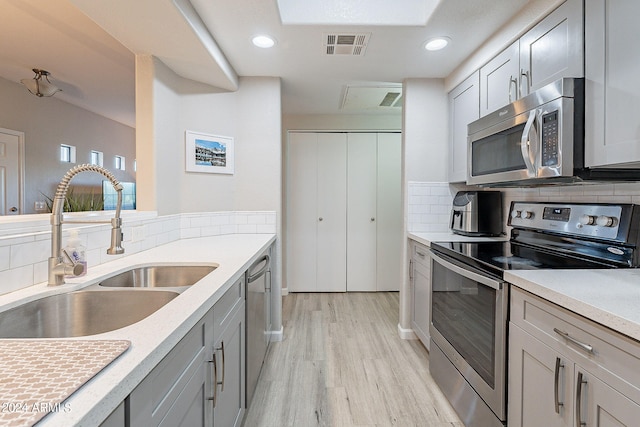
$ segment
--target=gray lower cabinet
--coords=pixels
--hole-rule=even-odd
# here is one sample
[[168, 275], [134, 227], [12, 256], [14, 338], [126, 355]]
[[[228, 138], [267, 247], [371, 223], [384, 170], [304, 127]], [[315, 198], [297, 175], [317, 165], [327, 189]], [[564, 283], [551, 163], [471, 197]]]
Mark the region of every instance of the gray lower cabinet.
[[511, 299], [511, 320], [509, 332], [509, 348], [508, 423], [509, 427], [530, 426], [636, 426], [640, 417], [640, 345], [635, 341], [512, 286]]
[[245, 311], [244, 279], [240, 279], [226, 292], [214, 306], [187, 334], [132, 392], [128, 398], [129, 420], [125, 425], [132, 427], [179, 426], [192, 427], [205, 426], [228, 427], [239, 426], [244, 415], [245, 383], [244, 327]]
[[429, 330], [430, 322], [431, 291], [430, 262], [429, 248], [416, 242], [411, 241], [411, 248], [410, 271], [410, 283], [412, 295], [412, 305], [411, 309], [412, 329], [427, 349], [430, 349], [430, 334]]

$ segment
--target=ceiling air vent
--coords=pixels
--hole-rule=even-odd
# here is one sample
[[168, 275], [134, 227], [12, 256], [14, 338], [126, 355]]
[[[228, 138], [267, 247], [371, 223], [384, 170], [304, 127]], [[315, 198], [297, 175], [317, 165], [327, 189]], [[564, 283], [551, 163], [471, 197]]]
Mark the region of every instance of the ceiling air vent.
[[366, 49], [371, 33], [352, 33], [330, 34], [324, 33], [324, 49], [327, 55], [332, 55], [364, 56]]
[[401, 99], [401, 92], [388, 92], [384, 97], [379, 105], [381, 107], [386, 107], [397, 106], [397, 100]]

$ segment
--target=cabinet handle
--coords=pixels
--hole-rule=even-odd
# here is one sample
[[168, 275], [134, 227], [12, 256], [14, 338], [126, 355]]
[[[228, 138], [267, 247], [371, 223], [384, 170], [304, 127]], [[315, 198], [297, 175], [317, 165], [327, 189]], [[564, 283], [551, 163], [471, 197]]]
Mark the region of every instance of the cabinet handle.
[[586, 426], [586, 422], [581, 420], [582, 404], [582, 397], [583, 385], [587, 384], [587, 380], [584, 380], [582, 372], [579, 372], [577, 377], [576, 390], [576, 407], [575, 405], [576, 413], [575, 417], [576, 421], [576, 427]]
[[371, 222], [374, 222], [375, 220], [374, 216], [373, 218], [372, 216], [370, 219]]
[[225, 364], [225, 356], [224, 341], [221, 342], [221, 347], [217, 349], [216, 350], [216, 351], [221, 350], [222, 352], [222, 378], [221, 382], [216, 383], [221, 386], [221, 391], [224, 391], [226, 365]]
[[572, 342], [573, 343], [585, 351], [589, 353], [594, 353], [594, 348], [590, 345], [582, 342], [571, 336], [566, 332], [560, 330], [556, 328], [554, 328], [554, 332], [555, 332], [563, 337], [568, 341]]
[[557, 357], [555, 365], [554, 384], [554, 394], [555, 412], [560, 415], [560, 407], [563, 406], [563, 402], [559, 402], [559, 376], [560, 368], [564, 369], [564, 365], [559, 357]]
[[518, 84], [517, 79], [512, 76], [510, 76], [508, 92], [509, 94], [509, 103], [513, 102], [512, 91], [512, 86], [516, 88], [516, 97], [515, 97], [517, 100], [517, 94]]
[[[526, 88], [526, 94], [528, 94], [531, 86], [530, 75], [530, 71], [528, 70], [527, 69], [526, 73], [524, 69], [521, 69], [521, 77], [525, 77], [527, 81]], [[520, 89], [521, 94], [524, 94], [524, 91], [522, 91], [522, 78], [521, 80], [521, 91]]]
[[212, 360], [208, 362], [213, 364], [213, 374], [212, 378], [213, 396], [208, 398], [207, 399], [213, 402], [213, 406], [215, 409], [217, 402], [217, 365], [216, 352], [214, 351], [212, 356]]
[[319, 220], [321, 223], [323, 221], [323, 217], [319, 217], [318, 221]]
[[412, 285], [413, 277], [413, 261], [411, 258], [409, 261], [409, 278]]
[[425, 258], [426, 254], [422, 252], [416, 250], [416, 254], [422, 258]]

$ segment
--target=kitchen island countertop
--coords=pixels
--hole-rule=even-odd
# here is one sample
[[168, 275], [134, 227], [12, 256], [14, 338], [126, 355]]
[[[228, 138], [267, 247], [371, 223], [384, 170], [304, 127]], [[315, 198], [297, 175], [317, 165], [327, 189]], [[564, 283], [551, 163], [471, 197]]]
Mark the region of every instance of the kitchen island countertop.
[[133, 267], [154, 264], [202, 264], [217, 265], [216, 269], [157, 311], [141, 321], [120, 329], [96, 335], [82, 337], [83, 340], [128, 340], [131, 344], [129, 349], [65, 400], [65, 407], [69, 410], [50, 413], [39, 422], [37, 426], [99, 425], [129, 394], [232, 285], [241, 278], [244, 272], [275, 239], [275, 234], [235, 234], [221, 236], [183, 239], [90, 268], [87, 276], [72, 279], [58, 287], [49, 287], [44, 283], [0, 296], [0, 309], [6, 309], [27, 301], [47, 295], [72, 291], [96, 284], [106, 277]]

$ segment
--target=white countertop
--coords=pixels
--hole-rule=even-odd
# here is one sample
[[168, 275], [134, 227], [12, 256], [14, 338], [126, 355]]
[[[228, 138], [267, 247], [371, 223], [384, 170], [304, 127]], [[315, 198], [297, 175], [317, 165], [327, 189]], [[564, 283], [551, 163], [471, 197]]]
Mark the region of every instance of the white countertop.
[[492, 237], [473, 237], [461, 235], [450, 232], [408, 232], [408, 238], [425, 245], [429, 247], [431, 242], [461, 242], [484, 241], [504, 241], [508, 240], [508, 236]]
[[0, 306], [7, 308], [29, 300], [49, 294], [67, 292], [95, 284], [105, 277], [132, 267], [150, 264], [214, 264], [219, 266], [214, 271], [144, 320], [124, 328], [97, 335], [82, 337], [83, 340], [127, 340], [131, 342], [130, 348], [116, 360], [91, 379], [65, 401], [65, 406], [70, 410], [51, 413], [42, 419], [38, 426], [98, 425], [113, 411], [231, 286], [241, 277], [244, 272], [275, 239], [274, 234], [239, 234], [181, 240], [90, 268], [87, 276], [70, 280], [67, 284], [54, 288], [39, 284], [0, 297]]
[[523, 289], [634, 339], [640, 342], [640, 269], [603, 269], [601, 270], [537, 270], [505, 272], [505, 280]]

